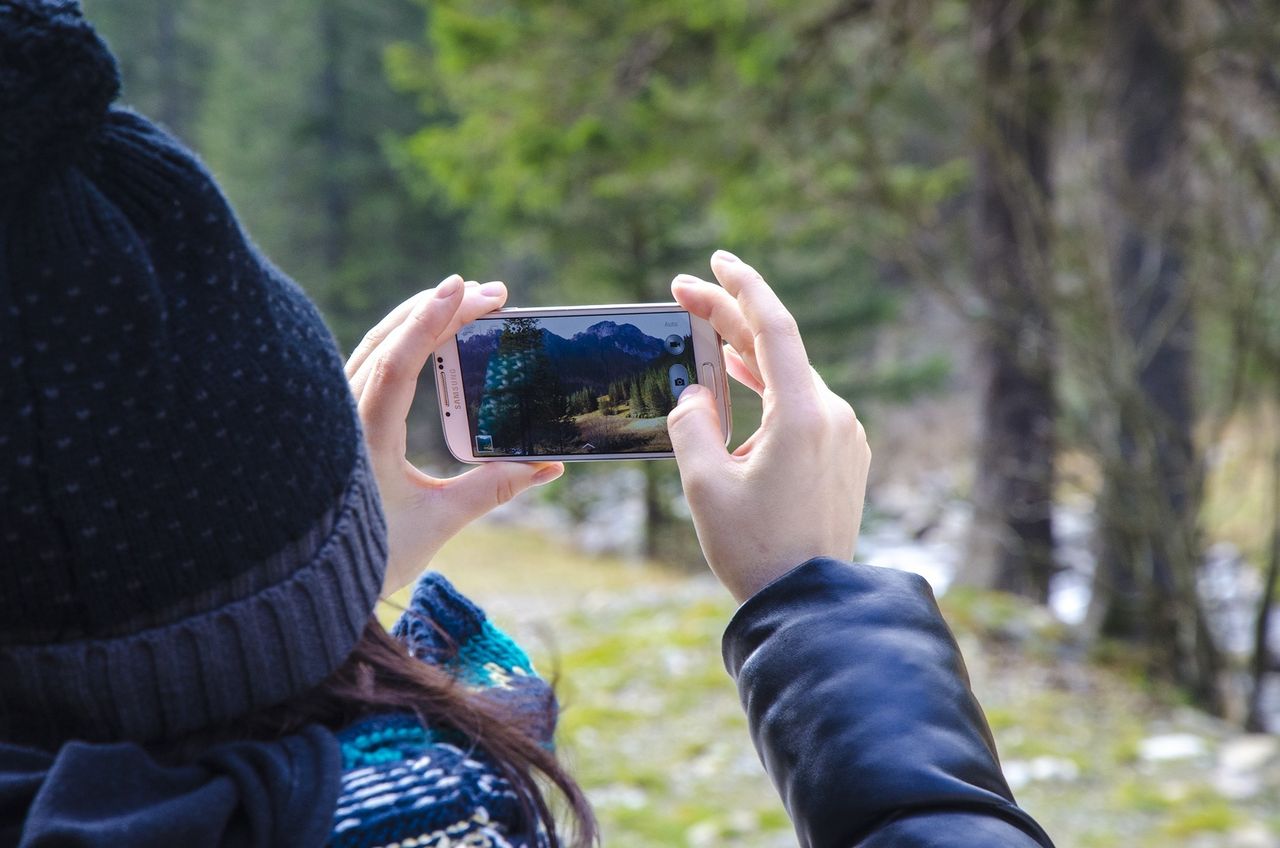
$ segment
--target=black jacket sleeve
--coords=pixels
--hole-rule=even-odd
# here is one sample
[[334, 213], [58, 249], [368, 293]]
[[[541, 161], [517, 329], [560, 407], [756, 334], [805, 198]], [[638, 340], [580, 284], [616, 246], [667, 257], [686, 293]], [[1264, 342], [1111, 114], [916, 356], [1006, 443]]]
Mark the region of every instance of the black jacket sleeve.
[[727, 669], [737, 682], [755, 747], [783, 800], [804, 848], [955, 846], [1053, 846], [1049, 838], [1030, 816], [1017, 807], [999, 766], [994, 742], [980, 707], [972, 693], [961, 654], [938, 609], [928, 584], [921, 577], [902, 572], [820, 558], [807, 561], [751, 597], [736, 613], [724, 635], [723, 654]]

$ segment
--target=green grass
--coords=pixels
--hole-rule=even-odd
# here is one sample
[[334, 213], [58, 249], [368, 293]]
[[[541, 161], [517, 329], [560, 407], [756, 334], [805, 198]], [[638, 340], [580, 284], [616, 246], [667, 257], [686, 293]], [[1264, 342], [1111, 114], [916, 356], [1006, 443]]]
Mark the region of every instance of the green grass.
[[[526, 647], [542, 674], [555, 677], [563, 706], [558, 747], [595, 805], [607, 846], [735, 846], [773, 848], [797, 844], [788, 819], [749, 742], [737, 694], [719, 656], [720, 636], [735, 607], [728, 594], [708, 577], [697, 578], [622, 559], [587, 557], [532, 531], [489, 524], [471, 528], [444, 549], [433, 566], [486, 608], [493, 619]], [[1078, 767], [1077, 779], [1033, 781], [1017, 791], [1020, 803], [1039, 819], [1060, 846], [1233, 847], [1240, 828], [1262, 829], [1280, 846], [1280, 823], [1267, 799], [1280, 791], [1280, 775], [1252, 802], [1232, 802], [1215, 794], [1207, 765], [1198, 762], [1140, 763], [1140, 741], [1155, 733], [1196, 732], [1214, 745], [1230, 731], [1177, 705], [1167, 691], [1143, 684], [1133, 665], [1116, 658], [1099, 666], [1081, 661], [1065, 630], [1018, 600], [968, 591], [943, 600], [1005, 763], [1045, 757], [1070, 761]]]

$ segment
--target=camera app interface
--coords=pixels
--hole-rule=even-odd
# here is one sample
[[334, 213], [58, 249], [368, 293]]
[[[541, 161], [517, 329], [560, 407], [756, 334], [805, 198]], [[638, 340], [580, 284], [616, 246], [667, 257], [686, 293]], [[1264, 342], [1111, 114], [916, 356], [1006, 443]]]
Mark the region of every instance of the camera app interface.
[[458, 334], [458, 347], [474, 452], [478, 456], [531, 456], [671, 452], [665, 418], [685, 386], [697, 380], [689, 314], [668, 312], [626, 315], [489, 318], [475, 321]]

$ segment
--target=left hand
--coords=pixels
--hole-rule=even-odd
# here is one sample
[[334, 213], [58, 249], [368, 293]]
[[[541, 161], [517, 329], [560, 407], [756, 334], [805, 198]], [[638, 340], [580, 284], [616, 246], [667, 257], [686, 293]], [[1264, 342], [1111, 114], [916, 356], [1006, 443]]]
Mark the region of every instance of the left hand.
[[382, 593], [387, 596], [415, 580], [447, 540], [471, 522], [534, 485], [551, 482], [564, 472], [561, 462], [488, 462], [456, 477], [440, 479], [427, 475], [407, 460], [407, 417], [415, 395], [419, 375], [436, 350], [468, 323], [504, 304], [508, 293], [500, 281], [480, 285], [454, 274], [432, 289], [423, 291], [398, 306], [364, 337], [345, 366], [356, 401], [387, 521], [390, 555]]

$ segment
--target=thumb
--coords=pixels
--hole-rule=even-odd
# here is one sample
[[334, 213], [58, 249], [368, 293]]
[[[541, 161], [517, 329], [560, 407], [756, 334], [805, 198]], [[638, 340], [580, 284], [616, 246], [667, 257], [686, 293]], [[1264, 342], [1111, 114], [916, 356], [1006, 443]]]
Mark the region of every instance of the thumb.
[[474, 520], [495, 508], [506, 503], [533, 486], [548, 483], [562, 475], [565, 469], [562, 462], [488, 462], [449, 480], [447, 500], [463, 525]]
[[684, 388], [675, 407], [667, 416], [667, 426], [682, 479], [687, 483], [691, 479], [709, 473], [728, 456], [713, 393], [704, 386], [693, 384]]

